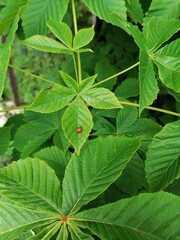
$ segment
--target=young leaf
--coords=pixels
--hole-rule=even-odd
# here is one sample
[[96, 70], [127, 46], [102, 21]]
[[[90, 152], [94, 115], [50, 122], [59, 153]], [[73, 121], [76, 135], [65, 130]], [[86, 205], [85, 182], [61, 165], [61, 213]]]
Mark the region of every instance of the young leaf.
[[52, 19], [61, 21], [63, 18], [67, 10], [69, 2], [69, 0], [60, 0], [62, 1], [56, 0], [42, 0], [44, 1], [39, 0], [33, 1], [35, 0], [29, 0], [26, 8], [24, 12], [22, 20], [23, 20], [22, 24], [26, 37], [29, 37], [33, 35], [38, 34], [43, 35], [47, 33], [47, 28], [46, 23], [48, 19]]
[[8, 127], [6, 127], [0, 128], [0, 156], [4, 154], [8, 149], [10, 143], [11, 137], [11, 132], [12, 126]]
[[69, 106], [66, 110], [62, 118], [62, 127], [66, 137], [73, 146], [78, 154], [82, 146], [85, 142], [88, 137], [90, 132], [91, 132], [93, 125], [92, 116], [88, 108], [84, 102], [80, 97], [77, 97]]
[[97, 76], [98, 75], [94, 75], [92, 76], [91, 76], [87, 78], [82, 81], [79, 87], [80, 91], [83, 91], [89, 89], [94, 83]]
[[10, 165], [0, 170], [0, 192], [1, 196], [4, 196], [19, 204], [23, 205], [26, 208], [30, 208], [42, 212], [42, 209], [46, 214], [49, 212], [54, 213], [57, 215], [61, 213], [61, 190], [59, 181], [54, 172], [46, 163], [38, 159], [27, 158], [24, 160], [19, 160], [18, 162], [14, 162]]
[[180, 177], [180, 151], [179, 153], [180, 145], [180, 121], [167, 124], [154, 138], [151, 144], [147, 153], [146, 166], [146, 172], [148, 181], [150, 185], [150, 190], [153, 191], [164, 189], [171, 183], [176, 179]]
[[80, 93], [84, 100], [91, 106], [95, 108], [105, 109], [120, 108], [122, 107], [115, 95], [110, 90], [103, 88], [94, 88], [83, 91]]
[[58, 39], [68, 47], [71, 48], [72, 46], [72, 41], [73, 39], [72, 32], [68, 25], [63, 22], [56, 21], [52, 19], [48, 21], [47, 24], [49, 28]]
[[158, 21], [157, 18], [153, 17], [152, 17], [148, 23], [146, 29], [144, 29], [145, 33], [146, 41], [146, 46], [148, 50], [148, 51], [153, 52], [155, 51], [166, 41], [174, 34], [180, 29], [180, 21], [175, 19], [173, 19], [165, 21]]
[[56, 239], [57, 240], [68, 240], [68, 236], [69, 234], [68, 233], [67, 226], [64, 222], [64, 225], [63, 223], [60, 229], [59, 233]]
[[87, 142], [83, 147], [79, 156], [73, 155], [66, 169], [63, 184], [63, 199], [62, 210], [64, 214], [73, 214], [77, 212], [81, 207], [89, 202], [94, 199], [108, 188], [108, 186], [116, 180], [121, 174], [123, 170], [132, 156], [140, 146], [140, 138], [122, 138], [110, 136], [106, 138], [99, 138], [93, 141]]
[[69, 104], [69, 103], [76, 95], [75, 91], [66, 87], [62, 86], [57, 86], [58, 85], [42, 90], [39, 94], [35, 99], [31, 105], [26, 108], [28, 110], [30, 110], [43, 113], [48, 113], [57, 111], [63, 108]]
[[[98, 1], [87, 0], [83, 0], [90, 10], [101, 19], [105, 20], [105, 21], [114, 25], [118, 26], [128, 32], [128, 29], [126, 23], [126, 12], [127, 10], [125, 6], [125, 1], [123, 0], [101, 0], [100, 2]], [[103, 9], [102, 7], [103, 5]]]
[[69, 75], [66, 73], [62, 71], [60, 71], [61, 76], [63, 79], [63, 80], [68, 87], [73, 90], [77, 92], [78, 92], [79, 88], [77, 83], [75, 79], [74, 79]]
[[38, 50], [46, 52], [55, 53], [61, 53], [72, 54], [72, 51], [67, 48], [67, 47], [60, 43], [55, 40], [45, 36], [35, 35], [22, 41], [21, 42], [21, 43], [31, 47]]
[[[22, 206], [16, 203], [16, 200], [12, 203], [6, 202], [2, 202], [0, 199], [0, 207], [1, 211], [0, 216], [0, 239], [3, 240], [10, 240], [14, 239], [22, 234], [31, 230], [36, 227], [47, 225], [52, 223], [56, 220], [57, 214], [51, 212], [39, 210], [34, 210], [24, 206]], [[38, 203], [41, 204], [41, 202]], [[13, 189], [14, 191], [14, 186]]]
[[177, 39], [159, 50], [152, 56], [152, 58], [155, 64], [158, 66], [160, 78], [165, 85], [170, 88], [177, 92], [180, 92], [180, 59], [179, 55], [180, 51], [180, 39]]
[[180, 198], [169, 193], [160, 192], [155, 194], [149, 193], [141, 194], [132, 198], [126, 199], [121, 200], [115, 203], [111, 203], [95, 209], [91, 209], [77, 214], [73, 217], [77, 220], [74, 220], [75, 223], [84, 228], [88, 228], [101, 239], [106, 240], [110, 240], [131, 239], [136, 240], [145, 239], [150, 240], [161, 239], [165, 240], [174, 239], [179, 236], [180, 232], [179, 224], [178, 224], [180, 220], [179, 216], [180, 210], [179, 212]]
[[138, 27], [130, 23], [129, 24], [130, 32], [132, 36], [133, 37], [135, 42], [139, 48], [145, 50], [144, 34], [140, 31]]
[[159, 90], [155, 76], [154, 67], [153, 68], [153, 63], [152, 61], [144, 50], [141, 50], [140, 55], [140, 67], [139, 71], [140, 87], [140, 114], [144, 108], [153, 103], [157, 96], [157, 94]]
[[84, 29], [80, 29], [75, 36], [73, 42], [73, 47], [74, 49], [78, 49], [83, 47], [90, 43], [93, 39], [95, 33], [94, 30], [94, 26], [92, 26], [92, 27]]

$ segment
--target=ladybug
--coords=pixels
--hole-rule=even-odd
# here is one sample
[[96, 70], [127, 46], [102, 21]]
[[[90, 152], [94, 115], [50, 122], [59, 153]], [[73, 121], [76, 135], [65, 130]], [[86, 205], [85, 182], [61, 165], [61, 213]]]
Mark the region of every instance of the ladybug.
[[83, 129], [82, 128], [81, 126], [80, 126], [76, 128], [76, 132], [77, 134], [81, 133]]

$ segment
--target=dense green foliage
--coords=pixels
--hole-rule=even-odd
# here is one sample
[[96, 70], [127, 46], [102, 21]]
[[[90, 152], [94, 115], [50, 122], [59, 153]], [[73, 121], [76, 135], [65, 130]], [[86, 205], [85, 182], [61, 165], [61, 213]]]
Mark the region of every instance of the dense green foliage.
[[[24, 91], [31, 86], [35, 87], [34, 79], [44, 81], [35, 90], [36, 96], [31, 103], [34, 93], [25, 98], [27, 105], [17, 108], [23, 108], [25, 113], [10, 117], [4, 127], [0, 128], [0, 156], [11, 156], [12, 163], [0, 169], [0, 240], [31, 240], [35, 239], [68, 240], [99, 240], [138, 239], [155, 240], [180, 240], [180, 192], [179, 188], [180, 164], [180, 112], [180, 44], [178, 33], [180, 26], [180, 0], [145, 1], [135, 0], [76, 0], [19, 0], [15, 1], [5, 0], [0, 2], [0, 35], [6, 35], [6, 41], [0, 45], [0, 95], [3, 94], [8, 67], [20, 73], [25, 74], [28, 88], [23, 87]], [[26, 64], [26, 49], [33, 48], [38, 60], [40, 51], [44, 52], [45, 64], [42, 68], [36, 66], [37, 62]], [[14, 38], [19, 46], [26, 66], [25, 70], [9, 63], [11, 56], [16, 60], [16, 53], [13, 49]], [[35, 56], [29, 61], [34, 61]]]

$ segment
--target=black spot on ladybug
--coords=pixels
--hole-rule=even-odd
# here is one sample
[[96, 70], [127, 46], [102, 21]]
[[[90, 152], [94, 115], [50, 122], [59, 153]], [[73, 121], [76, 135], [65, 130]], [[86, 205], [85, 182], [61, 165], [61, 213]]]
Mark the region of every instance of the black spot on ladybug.
[[81, 133], [83, 129], [82, 128], [81, 126], [80, 126], [76, 128], [76, 132], [77, 134]]

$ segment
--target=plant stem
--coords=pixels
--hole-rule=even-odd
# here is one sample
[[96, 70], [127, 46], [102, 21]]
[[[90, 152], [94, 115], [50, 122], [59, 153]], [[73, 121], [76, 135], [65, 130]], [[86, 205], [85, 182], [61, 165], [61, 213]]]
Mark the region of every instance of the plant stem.
[[134, 68], [139, 65], [139, 62], [136, 63], [129, 67], [111, 76], [93, 85], [92, 87], [95, 87], [112, 79], [118, 76], [123, 74], [128, 71]]
[[54, 85], [61, 85], [50, 80], [43, 77], [38, 76], [33, 74], [21, 69], [21, 68], [18, 67], [11, 64], [9, 64], [9, 68], [10, 67], [17, 70], [18, 71], [19, 71], [34, 78], [44, 81], [50, 83]]
[[[150, 106], [149, 106], [144, 109], [146, 109], [155, 111], [160, 112], [167, 114], [176, 116], [180, 117], [180, 113], [178, 113], [171, 111], [163, 109]], [[135, 103], [128, 102], [122, 101], [120, 101], [120, 104], [124, 105], [128, 105], [133, 106], [138, 108], [141, 106], [139, 104]]]
[[12, 110], [23, 109], [29, 105], [20, 105], [22, 106], [18, 106], [14, 107], [16, 106], [13, 107], [5, 108], [1, 110], [0, 109], [0, 113], [12, 111]]
[[[75, 35], [77, 34], [78, 30], [77, 24], [77, 20], [76, 13], [75, 4], [74, 0], [72, 0], [72, 11], [74, 26], [74, 31]], [[81, 70], [82, 72], [81, 67], [81, 62], [80, 53], [77, 53], [77, 57], [78, 73], [78, 80], [77, 78], [79, 85], [82, 81], [82, 77]]]
[[[166, 114], [175, 116], [180, 117], [180, 113], [178, 113], [171, 111], [159, 108], [149, 106], [144, 109], [146, 109], [155, 111], [164, 113]], [[5, 112], [7, 112], [12, 110], [21, 109], [25, 109], [23, 108], [28, 107], [28, 105], [24, 105], [20, 106], [7, 108], [0, 110], [0, 113]], [[127, 105], [139, 108], [139, 104], [130, 102], [122, 101], [120, 101], [120, 104], [125, 105]]]
[[74, 52], [72, 56], [73, 58], [74, 67], [75, 71], [76, 78], [78, 81], [78, 73], [76, 61]]

